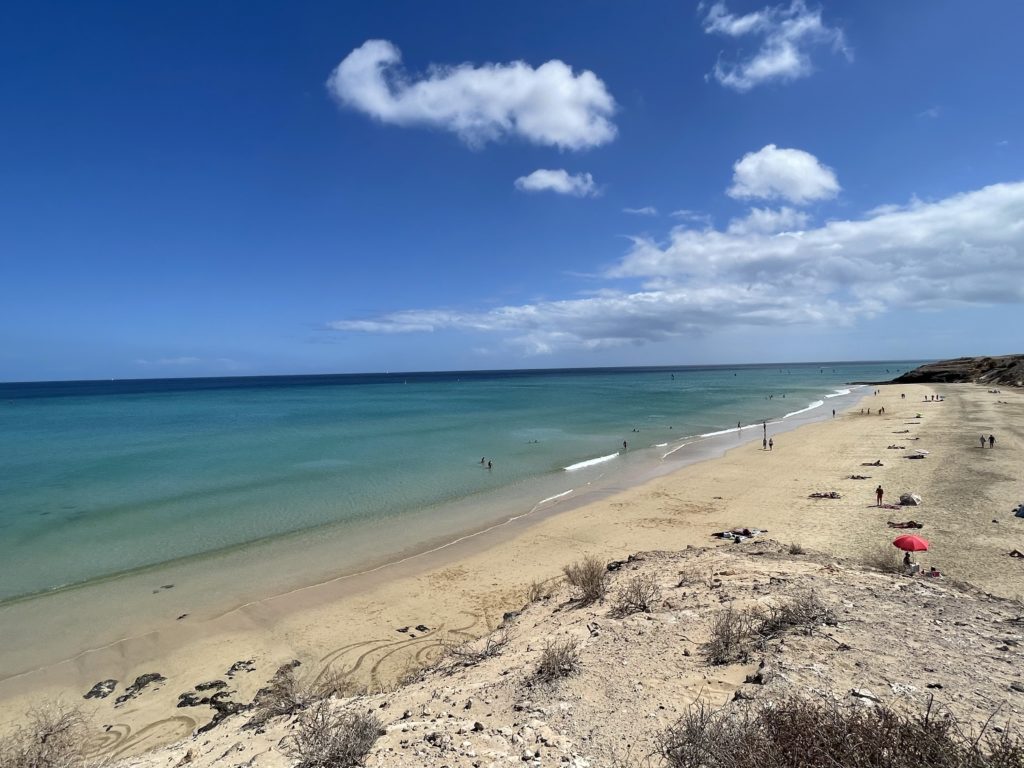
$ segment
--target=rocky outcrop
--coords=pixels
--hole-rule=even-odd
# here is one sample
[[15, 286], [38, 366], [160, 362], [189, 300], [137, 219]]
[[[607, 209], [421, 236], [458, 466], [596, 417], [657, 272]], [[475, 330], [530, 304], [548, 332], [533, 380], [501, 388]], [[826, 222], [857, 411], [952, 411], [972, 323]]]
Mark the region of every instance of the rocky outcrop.
[[966, 357], [929, 363], [907, 372], [896, 378], [890, 383], [976, 383], [992, 386], [1003, 386], [1024, 387], [1024, 355], [1007, 355], [995, 357]]

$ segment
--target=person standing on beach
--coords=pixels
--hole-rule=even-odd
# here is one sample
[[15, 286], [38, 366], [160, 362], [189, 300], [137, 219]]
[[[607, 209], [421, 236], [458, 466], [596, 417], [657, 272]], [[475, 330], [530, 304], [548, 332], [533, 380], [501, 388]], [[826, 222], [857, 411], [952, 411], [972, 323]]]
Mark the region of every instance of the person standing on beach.
[[490, 471], [492, 468], [492, 463], [491, 461], [487, 461], [487, 469]]
[[991, 433], [988, 439], [990, 449], [995, 447], [994, 446], [995, 442], [995, 437]]
[[623, 443], [623, 451], [625, 451], [628, 449], [628, 445], [627, 441], [624, 440]]
[[774, 443], [773, 439], [769, 439], [768, 443], [769, 451], [772, 451]]
[[875, 492], [876, 494], [876, 506], [881, 507], [884, 494], [884, 491], [881, 485], [878, 485]]
[[767, 442], [768, 444], [767, 438], [764, 438], [763, 441], [763, 450], [767, 450], [768, 448]]
[[983, 449], [985, 447], [986, 439], [984, 435], [980, 435], [980, 444]]

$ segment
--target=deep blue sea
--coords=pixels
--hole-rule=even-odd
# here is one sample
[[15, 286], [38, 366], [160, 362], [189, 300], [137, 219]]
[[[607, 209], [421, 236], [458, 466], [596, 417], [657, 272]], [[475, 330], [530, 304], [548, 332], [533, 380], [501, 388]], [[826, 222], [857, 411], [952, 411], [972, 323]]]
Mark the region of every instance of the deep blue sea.
[[670, 460], [673, 449], [697, 436], [785, 417], [814, 405], [821, 409], [851, 381], [888, 379], [916, 362], [477, 372], [0, 384], [0, 604], [94, 582], [188, 558], [209, 558], [309, 532], [344, 533], [354, 549], [338, 552], [337, 570], [356, 565], [365, 552], [368, 530], [384, 554], [391, 538], [407, 550], [441, 530], [472, 529], [533, 508], [539, 501], [599, 480], [614, 481]]

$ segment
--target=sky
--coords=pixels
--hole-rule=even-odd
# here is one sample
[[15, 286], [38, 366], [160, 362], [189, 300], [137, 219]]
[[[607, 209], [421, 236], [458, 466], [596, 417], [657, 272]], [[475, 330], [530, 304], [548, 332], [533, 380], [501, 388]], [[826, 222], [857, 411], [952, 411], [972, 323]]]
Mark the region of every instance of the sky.
[[1024, 46], [1024, 2], [1000, 0], [979, 4], [909, 0], [898, 3], [739, 2], [252, 2], [41, 2], [6, 7], [0, 45], [0, 381], [26, 380], [931, 358], [1020, 352], [1024, 314]]

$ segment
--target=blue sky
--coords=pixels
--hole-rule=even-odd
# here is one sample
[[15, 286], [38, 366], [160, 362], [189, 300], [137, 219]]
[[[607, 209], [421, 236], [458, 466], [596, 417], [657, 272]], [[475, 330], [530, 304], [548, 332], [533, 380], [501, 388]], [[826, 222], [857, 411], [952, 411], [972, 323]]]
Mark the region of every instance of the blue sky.
[[6, 8], [0, 49], [0, 380], [935, 357], [1019, 352], [1024, 299], [1024, 103], [1019, 82], [1024, 3], [670, 3], [639, 3], [24, 3]]

